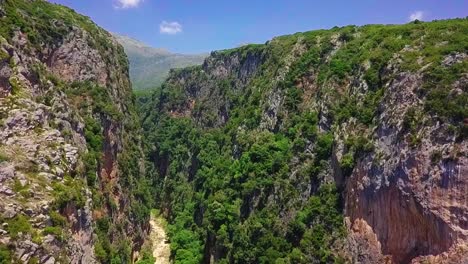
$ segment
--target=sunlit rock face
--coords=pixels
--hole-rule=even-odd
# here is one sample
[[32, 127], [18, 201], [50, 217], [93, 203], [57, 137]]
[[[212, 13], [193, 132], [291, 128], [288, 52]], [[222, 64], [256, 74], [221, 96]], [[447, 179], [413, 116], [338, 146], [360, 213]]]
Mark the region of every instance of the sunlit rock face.
[[44, 1], [22, 1], [0, 1], [0, 97], [0, 248], [2, 257], [23, 263], [95, 263], [104, 261], [102, 248], [95, 249], [97, 244], [102, 244], [103, 237], [96, 225], [102, 218], [111, 226], [118, 223], [126, 228], [118, 230], [106, 230], [106, 244], [129, 242], [128, 252], [122, 252], [130, 262], [133, 250], [138, 250], [145, 235], [142, 224], [127, 217], [132, 199], [131, 187], [122, 188], [120, 181], [122, 174], [119, 162], [119, 154], [127, 150], [130, 143], [138, 149], [138, 143], [128, 133], [138, 134], [123, 126], [129, 124], [134, 113], [128, 70], [128, 63], [122, 48], [111, 35], [86, 18], [65, 7], [50, 4]]

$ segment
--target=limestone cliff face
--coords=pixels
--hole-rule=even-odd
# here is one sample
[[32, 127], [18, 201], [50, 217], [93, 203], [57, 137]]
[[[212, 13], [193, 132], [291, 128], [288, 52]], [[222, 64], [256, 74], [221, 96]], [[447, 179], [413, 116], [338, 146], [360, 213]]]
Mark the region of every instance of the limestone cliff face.
[[[183, 101], [181, 101], [182, 105], [170, 105], [168, 110], [173, 116], [186, 117], [193, 115], [199, 124], [211, 127], [216, 127], [225, 124], [229, 118], [228, 114], [231, 107], [230, 103], [225, 101], [226, 93], [227, 89], [234, 96], [238, 96], [243, 92], [246, 85], [256, 74], [263, 59], [262, 50], [257, 51], [253, 50], [243, 54], [240, 52], [234, 52], [228, 56], [219, 52], [214, 52], [205, 61], [202, 66], [195, 66], [185, 69], [180, 69], [172, 70], [168, 79], [164, 85], [181, 92], [188, 97]], [[205, 109], [194, 109], [196, 100], [199, 105], [204, 104]], [[211, 119], [203, 113], [208, 111], [215, 115]], [[226, 89], [217, 89], [217, 87], [223, 87]]]
[[[137, 221], [130, 212], [133, 199], [130, 188], [124, 185], [137, 173], [127, 168], [124, 174], [122, 170], [120, 153], [136, 148], [138, 153], [138, 139], [130, 133], [138, 134], [133, 118], [134, 112], [128, 73], [128, 64], [122, 48], [110, 35], [87, 19], [64, 7], [50, 4], [44, 1], [8, 1], [0, 1], [0, 131], [0, 221], [2, 222], [0, 244], [3, 256], [26, 263], [30, 261], [42, 263], [92, 263], [104, 261], [108, 256], [111, 243], [121, 243], [121, 261], [130, 262], [133, 249], [138, 249], [144, 235], [142, 222]], [[135, 155], [134, 159], [137, 164], [139, 157]], [[115, 225], [123, 226], [116, 230]]]
[[[457, 135], [450, 132], [449, 125], [426, 116], [420, 116], [421, 128], [411, 133], [405, 132], [404, 118], [410, 109], [420, 109], [421, 102], [416, 92], [422, 84], [422, 75], [393, 72], [394, 78], [387, 83], [379, 118], [379, 124], [375, 129], [375, 148], [373, 152], [365, 155], [357, 164], [346, 184], [346, 214], [350, 216], [351, 221], [364, 220], [372, 227], [382, 246], [383, 254], [390, 255], [396, 263], [407, 263], [417, 256], [446, 254], [466, 247], [467, 232], [466, 219], [468, 213], [466, 188], [467, 184], [467, 159], [465, 154], [468, 149], [466, 140], [457, 139]], [[410, 143], [413, 136], [419, 137], [422, 141], [415, 146]], [[466, 84], [465, 76], [460, 81]], [[453, 91], [459, 88], [453, 86]]]
[[[305, 167], [320, 158], [320, 136], [308, 136], [304, 131], [295, 139], [302, 138], [301, 145], [288, 162], [288, 177], [270, 189], [261, 187], [254, 194], [242, 197], [241, 217], [242, 225], [256, 212], [269, 208], [278, 214], [279, 221], [275, 222], [284, 232], [305, 203], [325, 183], [335, 183], [343, 200], [342, 209], [347, 235], [333, 243], [333, 251], [348, 263], [464, 263], [468, 261], [467, 189], [468, 169], [466, 131], [467, 125], [468, 57], [466, 47], [467, 19], [395, 26], [383, 26], [349, 27], [327, 31], [301, 33], [274, 39], [266, 44], [213, 53], [202, 66], [174, 71], [158, 93], [153, 98], [153, 103], [147, 110], [146, 122], [156, 121], [151, 112], [157, 111], [174, 119], [190, 118], [202, 132], [218, 127], [229, 135], [227, 155], [237, 162], [242, 155], [242, 141], [249, 137], [259, 137], [263, 133], [288, 136], [303, 127], [298, 120], [311, 111], [317, 114], [316, 128], [319, 135], [333, 135], [332, 151], [320, 162], [320, 170], [301, 174]], [[205, 238], [204, 259], [207, 263], [228, 259], [231, 263], [237, 255], [228, 248], [219, 245], [228, 238], [208, 231]], [[161, 170], [161, 180], [169, 184], [171, 180], [192, 184], [195, 190], [202, 188], [196, 172], [203, 165], [192, 152], [188, 159], [187, 179], [168, 179], [170, 173]], [[202, 229], [210, 207], [201, 204], [193, 219]], [[170, 214], [174, 201], [169, 205], [163, 201], [163, 207], [168, 207], [170, 219], [178, 216]], [[171, 165], [171, 157], [164, 158], [164, 168]], [[162, 160], [157, 157], [153, 160], [157, 166], [161, 166]], [[296, 239], [287, 240], [294, 248]], [[281, 257], [292, 262], [293, 256]], [[260, 177], [252, 172], [248, 177]], [[282, 198], [292, 193], [292, 199]], [[308, 263], [319, 261], [311, 257]], [[229, 246], [237, 250], [235, 242]], [[241, 172], [232, 177], [242, 177]]]

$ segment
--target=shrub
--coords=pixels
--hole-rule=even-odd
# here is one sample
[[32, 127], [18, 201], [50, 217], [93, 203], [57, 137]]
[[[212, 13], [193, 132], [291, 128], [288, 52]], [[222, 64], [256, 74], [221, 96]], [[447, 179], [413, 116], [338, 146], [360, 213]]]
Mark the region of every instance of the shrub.
[[320, 160], [328, 159], [329, 155], [330, 156], [334, 139], [332, 133], [325, 133], [327, 134], [322, 134], [318, 136], [316, 144], [316, 149], [317, 159]]
[[354, 157], [353, 153], [346, 153], [342, 158], [340, 164], [342, 170], [345, 175], [350, 174], [353, 169], [355, 164]]
[[29, 261], [28, 260], [28, 264], [39, 264], [40, 262], [38, 257], [31, 257]]
[[12, 262], [12, 257], [10, 249], [6, 246], [4, 245], [0, 245], [0, 264], [11, 264]]
[[49, 213], [50, 218], [53, 226], [64, 227], [66, 226], [67, 222], [66, 218], [57, 212], [52, 210]]
[[62, 210], [66, 207], [68, 203], [74, 203], [75, 206], [79, 208], [83, 208], [85, 204], [85, 198], [83, 194], [83, 189], [84, 185], [82, 181], [78, 179], [73, 179], [69, 176], [65, 176], [65, 183], [53, 183], [53, 192], [55, 199], [54, 203], [58, 209]]
[[5, 161], [9, 161], [10, 159], [6, 154], [0, 151], [0, 163]]
[[54, 236], [61, 241], [63, 241], [63, 229], [61, 227], [53, 226], [49, 226], [44, 228], [43, 233], [45, 235], [52, 235]]
[[420, 122], [420, 117], [416, 109], [417, 108], [412, 107], [408, 109], [403, 119], [402, 127], [403, 131], [408, 132], [406, 131], [413, 132], [414, 132]]
[[350, 136], [345, 142], [346, 146], [349, 150], [354, 152], [359, 155], [368, 152], [372, 151], [374, 147], [370, 140], [366, 137], [361, 135], [357, 136]]
[[102, 263], [106, 263], [108, 259], [108, 254], [106, 250], [104, 248], [102, 244], [100, 239], [99, 239], [95, 242], [94, 247], [94, 252], [96, 256], [97, 259]]
[[342, 79], [346, 76], [347, 73], [351, 71], [351, 65], [347, 62], [343, 61], [339, 59], [335, 59], [330, 62], [330, 67], [331, 73], [335, 75], [337, 78]]
[[96, 152], [100, 152], [102, 149], [103, 145], [103, 141], [104, 139], [101, 131], [102, 129], [100, 125], [94, 118], [88, 117], [86, 118], [85, 119], [85, 138], [87, 142], [91, 149], [92, 150]]
[[152, 255], [152, 254], [151, 250], [145, 249], [144, 249], [142, 253], [142, 258], [135, 263], [138, 264], [154, 264], [156, 260]]
[[33, 230], [28, 218], [25, 216], [20, 214], [8, 221], [8, 231], [10, 234], [12, 238], [17, 238], [20, 232], [21, 233], [25, 234], [27, 233], [31, 233], [32, 231]]
[[440, 117], [449, 119], [450, 121], [461, 122], [464, 118], [468, 116], [468, 107], [466, 107], [468, 104], [468, 95], [465, 93], [455, 96], [452, 95], [450, 89], [439, 88], [435, 88], [430, 91], [427, 96], [425, 103], [425, 110], [431, 113], [438, 114]]
[[1, 48], [0, 49], [0, 61], [8, 60], [10, 57], [8, 53], [6, 52]]
[[95, 185], [97, 178], [97, 174], [98, 164], [97, 162], [99, 154], [93, 151], [91, 149], [88, 153], [84, 154], [83, 159], [82, 157], [83, 162], [85, 165], [85, 170], [87, 185], [91, 187]]

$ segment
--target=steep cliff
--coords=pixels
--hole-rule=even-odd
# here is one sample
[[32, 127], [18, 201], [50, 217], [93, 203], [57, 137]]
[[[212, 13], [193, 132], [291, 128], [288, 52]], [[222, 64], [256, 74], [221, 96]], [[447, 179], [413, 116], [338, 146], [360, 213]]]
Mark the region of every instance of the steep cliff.
[[363, 263], [461, 263], [468, 261], [467, 191], [468, 171], [467, 147], [468, 115], [468, 19], [456, 19], [423, 23], [418, 21], [404, 25], [372, 25], [360, 27], [353, 26], [301, 33], [276, 38], [263, 45], [249, 45], [237, 49], [213, 52], [201, 66], [172, 71], [168, 79], [145, 107], [143, 125], [148, 145], [147, 154], [155, 169], [158, 188], [157, 199], [162, 213], [169, 221], [169, 233], [173, 258], [178, 263], [303, 263], [338, 262]]
[[133, 252], [139, 249], [146, 232], [150, 202], [145, 200], [147, 196], [141, 152], [138, 121], [136, 117], [128, 71], [128, 62], [123, 49], [110, 34], [98, 27], [88, 19], [63, 6], [54, 5], [42, 0], [1, 0], [0, 5], [0, 225], [0, 257], [3, 263], [10, 263], [9, 259], [27, 263], [90, 263], [131, 262]]

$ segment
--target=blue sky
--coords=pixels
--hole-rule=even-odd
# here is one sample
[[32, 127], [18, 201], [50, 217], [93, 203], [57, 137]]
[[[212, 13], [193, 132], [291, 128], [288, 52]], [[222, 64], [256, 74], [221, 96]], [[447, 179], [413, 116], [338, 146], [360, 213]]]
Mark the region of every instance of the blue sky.
[[398, 24], [407, 22], [412, 18], [419, 18], [426, 21], [445, 18], [464, 17], [468, 16], [468, 0], [395, 0], [391, 1], [353, 0], [249, 0], [226, 1], [220, 0], [49, 0], [53, 2], [63, 4], [74, 9], [78, 12], [90, 17], [99, 25], [110, 31], [126, 35], [142, 41], [154, 47], [165, 48], [177, 53], [197, 53], [234, 47], [247, 43], [263, 43], [275, 36], [316, 29], [329, 28], [335, 26], [389, 23]]

